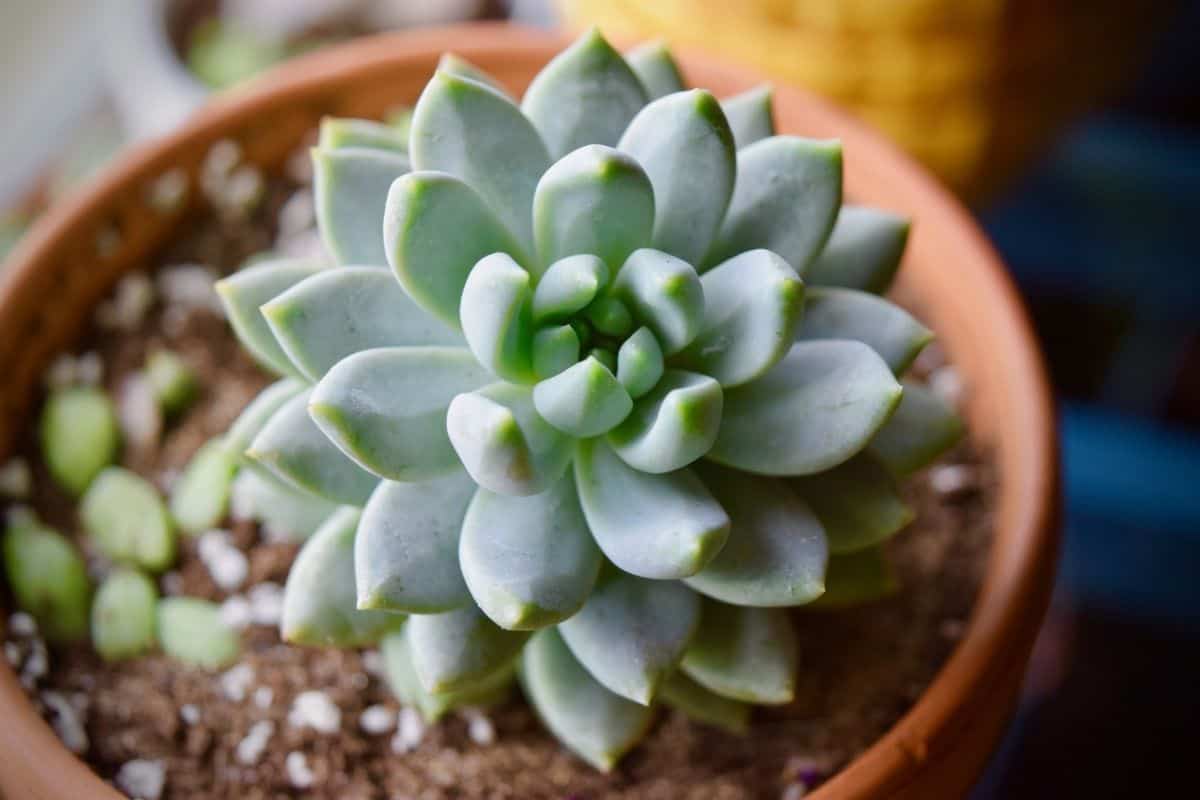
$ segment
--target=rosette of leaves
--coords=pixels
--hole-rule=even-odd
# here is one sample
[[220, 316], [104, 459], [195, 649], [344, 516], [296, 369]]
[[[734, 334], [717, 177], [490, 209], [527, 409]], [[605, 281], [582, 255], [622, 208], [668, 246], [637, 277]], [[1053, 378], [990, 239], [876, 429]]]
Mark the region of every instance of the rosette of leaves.
[[407, 137], [376, 122], [329, 120], [314, 153], [318, 225], [336, 266], [269, 260], [239, 272], [220, 287], [231, 321], [250, 351], [285, 379], [270, 390], [247, 453], [255, 464], [289, 485], [345, 506], [303, 549], [288, 586], [283, 635], [293, 641], [356, 645], [382, 636], [396, 690], [430, 715], [493, 696], [518, 674], [527, 697], [556, 737], [594, 765], [607, 770], [645, 733], [660, 700], [712, 723], [742, 729], [751, 705], [789, 702], [799, 651], [786, 609], [832, 594], [842, 603], [887, 583], [878, 546], [910, 520], [894, 481], [936, 457], [960, 431], [953, 413], [920, 387], [899, 382], [931, 332], [883, 297], [907, 238], [907, 221], [885, 211], [842, 205], [839, 143], [775, 134], [769, 89], [719, 101], [704, 90], [685, 90], [671, 56], [655, 45], [624, 57], [593, 31], [551, 61], [519, 102], [474, 66], [448, 55], [415, 105]]

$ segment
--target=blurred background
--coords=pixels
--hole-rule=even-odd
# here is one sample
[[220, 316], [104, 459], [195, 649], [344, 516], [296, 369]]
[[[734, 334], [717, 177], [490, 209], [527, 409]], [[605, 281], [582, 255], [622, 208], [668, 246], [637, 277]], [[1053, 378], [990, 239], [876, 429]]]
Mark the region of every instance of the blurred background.
[[1032, 311], [1060, 400], [1066, 501], [1064, 550], [1054, 608], [1039, 641], [1022, 709], [975, 798], [1090, 798], [1195, 796], [1191, 764], [1200, 716], [1200, 236], [1200, 0], [578, 0], [0, 0], [0, 107], [8, 108], [0, 139], [0, 260], [38, 214], [61, 199], [122, 148], [173, 129], [213, 92], [225, 91], [289, 56], [372, 31], [474, 18], [513, 18], [532, 25], [602, 26], [607, 33], [634, 38], [661, 37], [824, 94], [883, 130], [937, 174], [972, 207], [1005, 257]]

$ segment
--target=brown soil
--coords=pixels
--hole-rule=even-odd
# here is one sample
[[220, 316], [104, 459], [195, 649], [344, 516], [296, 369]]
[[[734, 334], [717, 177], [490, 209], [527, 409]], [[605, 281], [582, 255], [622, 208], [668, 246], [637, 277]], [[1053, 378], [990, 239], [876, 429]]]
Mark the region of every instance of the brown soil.
[[[59, 691], [86, 709], [87, 761], [108, 780], [131, 759], [158, 759], [166, 763], [165, 799], [276, 798], [493, 798], [598, 800], [602, 798], [760, 798], [799, 797], [877, 739], [920, 696], [961, 635], [980, 581], [991, 536], [995, 492], [994, 467], [968, 443], [946, 458], [972, 477], [969, 487], [935, 492], [925, 474], [911, 480], [908, 497], [918, 513], [916, 522], [889, 545], [903, 590], [889, 599], [855, 610], [796, 613], [803, 650], [797, 697], [789, 707], [757, 710], [749, 736], [738, 737], [692, 723], [677, 713], [664, 711], [650, 736], [610, 775], [599, 774], [566, 752], [544, 731], [519, 697], [486, 713], [496, 739], [485, 744], [462, 715], [430, 728], [412, 753], [393, 752], [391, 731], [367, 735], [360, 726], [360, 713], [372, 704], [400, 708], [362, 653], [299, 649], [281, 643], [273, 627], [247, 627], [242, 662], [254, 671], [244, 698], [233, 700], [222, 691], [219, 675], [154, 657], [106, 666], [85, 646], [52, 653], [50, 670], [30, 692]], [[140, 364], [147, 349], [161, 344], [179, 352], [202, 376], [205, 394], [187, 415], [171, 425], [158, 452], [125, 457], [125, 464], [160, 483], [208, 437], [223, 430], [266, 380], [242, 353], [216, 314], [195, 310], [171, 327], [162, 308], [154, 309], [136, 336], [96, 332], [84, 344], [102, 355], [109, 389]], [[202, 263], [228, 273], [247, 255], [268, 246], [279, 206], [292, 189], [276, 183], [255, 218], [243, 223], [200, 221], [158, 264]], [[262, 542], [254, 525], [238, 524], [233, 538], [252, 561], [248, 584], [284, 580], [296, 545]], [[322, 689], [341, 711], [339, 733], [327, 734], [289, 724], [288, 713], [298, 692]], [[35, 469], [34, 507], [64, 532], [79, 530], [71, 503], [45, 477], [31, 439], [22, 450]], [[164, 592], [224, 599], [187, 541], [176, 576], [163, 581]], [[248, 766], [237, 759], [238, 745], [262, 719], [275, 723], [260, 759]], [[294, 752], [303, 753], [315, 779], [305, 791], [294, 788], [285, 763]]]

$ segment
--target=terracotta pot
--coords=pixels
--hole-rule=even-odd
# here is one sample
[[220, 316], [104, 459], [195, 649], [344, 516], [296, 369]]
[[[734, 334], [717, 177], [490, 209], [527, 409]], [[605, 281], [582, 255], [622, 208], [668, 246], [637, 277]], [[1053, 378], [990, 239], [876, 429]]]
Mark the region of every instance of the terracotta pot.
[[[981, 771], [1012, 713], [1026, 664], [1050, 594], [1056, 551], [1057, 462], [1051, 396], [1030, 326], [1001, 263], [967, 212], [923, 171], [886, 141], [825, 103], [802, 91], [780, 87], [775, 97], [781, 131], [844, 141], [847, 193], [853, 199], [907, 212], [916, 222], [900, 281], [921, 299], [925, 314], [970, 385], [969, 418], [978, 437], [995, 449], [1001, 477], [996, 536], [982, 589], [964, 638], [922, 698], [884, 737], [813, 795], [814, 800], [861, 798], [951, 798], [964, 793]], [[178, 230], [186, 211], [159, 212], [147, 202], [153, 182], [172, 169], [191, 181], [189, 208], [197, 205], [196, 177], [201, 161], [214, 142], [228, 137], [240, 142], [249, 161], [277, 170], [324, 114], [378, 116], [398, 102], [414, 102], [443, 50], [451, 49], [480, 64], [516, 92], [523, 89], [538, 69], [565, 43], [558, 36], [513, 27], [476, 25], [380, 36], [324, 51], [295, 62], [208, 106], [182, 130], [119, 161], [88, 189], [43, 219], [17, 250], [0, 290], [0, 458], [28, 417], [42, 370], [55, 353], [73, 344], [94, 306], [123, 273], [140, 265]], [[6, 664], [0, 669], [0, 785], [5, 798], [115, 800], [117, 795], [63, 748], [26, 699]], [[726, 95], [752, 86], [756, 76], [686, 53], [681, 61], [690, 83]]]

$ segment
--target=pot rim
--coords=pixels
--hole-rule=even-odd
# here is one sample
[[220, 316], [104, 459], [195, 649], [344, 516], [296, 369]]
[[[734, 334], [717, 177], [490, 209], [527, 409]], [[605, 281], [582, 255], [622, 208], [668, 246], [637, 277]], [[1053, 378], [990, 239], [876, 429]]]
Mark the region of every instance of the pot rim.
[[[968, 212], [934, 179], [886, 140], [832, 105], [798, 88], [775, 86], [776, 115], [785, 131], [801, 118], [806, 135], [838, 136], [847, 151], [847, 192], [870, 187], [888, 203], [920, 209], [910, 246], [925, 257], [906, 257], [905, 270], [932, 271], [913, 262], [938, 262], [938, 252], [954, 252], [956, 262], [936, 277], [966, 298], [956, 313], [970, 316], [986, 341], [945, 343], [949, 351], [973, 345], [976, 359], [985, 350], [988, 364], [975, 366], [989, 377], [992, 390], [1003, 386], [1004, 415], [987, 414], [999, 399], [987, 396], [972, 404], [972, 420], [992, 432], [1002, 477], [994, 539], [984, 579], [963, 637], [923, 694], [891, 729], [813, 794], [814, 800], [902, 795], [919, 773], [943, 762], [951, 770], [958, 740], [972, 722], [971, 707], [994, 700], [996, 692], [1014, 692], [1049, 601], [1058, 548], [1058, 463], [1052, 395], [1032, 330], [1018, 295], [1002, 263]], [[381, 34], [321, 50], [268, 72], [245, 87], [218, 97], [172, 134], [126, 154], [89, 186], [42, 218], [17, 247], [0, 284], [0, 363], [16, 363], [21, 329], [6, 323], [13, 309], [36, 302], [47, 290], [37, 274], [41, 265], [64, 257], [64, 244], [101, 221], [117, 198], [169, 169], [184, 150], [283, 105], [280, 98], [309, 98], [387, 70], [425, 68], [448, 48], [489, 66], [519, 57], [547, 59], [565, 44], [563, 35], [501, 23], [474, 23]], [[0, 751], [5, 755], [0, 785], [25, 787], [21, 795], [37, 800], [70, 796], [118, 800], [122, 797], [63, 746], [27, 700], [7, 663], [0, 667], [0, 706], [7, 724], [0, 726]], [[678, 54], [685, 74], [703, 74], [733, 87], [757, 84], [755, 74], [682, 49]], [[28, 408], [26, 399], [0, 398], [0, 414], [20, 414]], [[922, 227], [937, 226], [937, 236], [922, 237]], [[159, 242], [142, 243], [142, 256]], [[0, 420], [0, 439], [7, 435], [5, 420]]]

